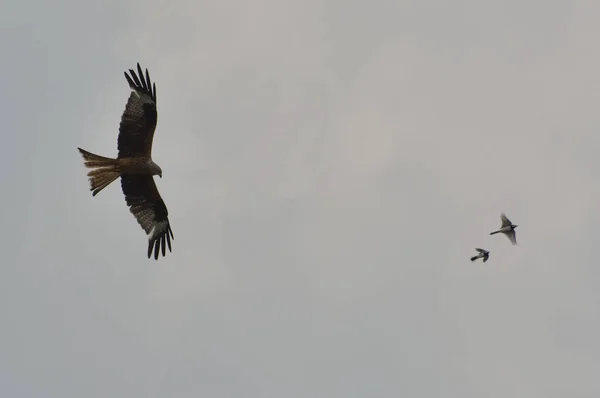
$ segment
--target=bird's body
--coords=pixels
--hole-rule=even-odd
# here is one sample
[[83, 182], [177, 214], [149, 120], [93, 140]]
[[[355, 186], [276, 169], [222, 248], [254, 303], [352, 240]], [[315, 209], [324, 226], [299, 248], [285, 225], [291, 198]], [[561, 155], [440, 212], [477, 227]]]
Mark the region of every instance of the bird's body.
[[504, 215], [506, 214], [502, 213], [501, 216], [502, 223], [501, 228], [489, 234], [492, 235], [499, 233], [502, 233], [506, 235], [514, 246], [517, 244], [516, 237], [516, 233], [515, 228], [519, 226], [514, 224]]
[[150, 158], [140, 157], [133, 157], [131, 158], [126, 158], [116, 159], [118, 160], [123, 171], [129, 174], [147, 175], [148, 174], [153, 175], [157, 175], [162, 176], [162, 171], [158, 165]]
[[125, 77], [132, 91], [121, 119], [118, 140], [118, 155], [116, 159], [100, 156], [78, 148], [84, 159], [84, 165], [92, 170], [88, 173], [92, 195], [96, 195], [116, 179], [121, 177], [121, 185], [128, 206], [140, 225], [149, 236], [148, 259], [154, 250], [154, 258], [158, 259], [159, 250], [165, 256], [167, 247], [171, 252], [171, 241], [174, 237], [170, 225], [167, 208], [158, 191], [153, 176], [157, 175], [162, 178], [162, 169], [151, 159], [152, 143], [157, 121], [156, 94], [156, 87], [151, 83], [148, 71], [144, 75], [138, 62], [139, 79], [134, 70], [130, 69], [131, 77], [125, 72]]
[[476, 248], [476, 249], [478, 252], [479, 253], [475, 256], [471, 257], [471, 261], [474, 261], [478, 259], [478, 258], [482, 258], [484, 263], [488, 260], [489, 256], [489, 251], [480, 248]]

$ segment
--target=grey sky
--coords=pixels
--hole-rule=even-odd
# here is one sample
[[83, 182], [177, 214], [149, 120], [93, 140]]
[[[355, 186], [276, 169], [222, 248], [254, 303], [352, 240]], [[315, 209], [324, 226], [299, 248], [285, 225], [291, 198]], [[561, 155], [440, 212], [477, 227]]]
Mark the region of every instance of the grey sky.
[[[3, 397], [271, 397], [300, 398], [367, 397], [554, 398], [599, 396], [600, 272], [595, 248], [599, 237], [600, 54], [598, 48], [600, 3], [589, 1], [516, 0], [344, 1], [195, 1], [19, 2], [7, 0], [0, 15], [2, 145], [0, 151], [2, 277], [0, 281], [0, 392]], [[117, 127], [129, 93], [123, 73], [139, 61], [157, 84], [159, 118], [152, 156], [165, 172], [156, 182], [169, 210], [175, 239], [172, 253], [156, 262], [146, 259], [146, 237], [127, 208], [118, 183], [92, 198], [77, 146], [102, 155], [116, 155]], [[488, 234], [499, 226], [503, 210], [519, 226], [515, 248], [504, 236]], [[469, 262], [476, 246], [492, 253], [487, 264]]]

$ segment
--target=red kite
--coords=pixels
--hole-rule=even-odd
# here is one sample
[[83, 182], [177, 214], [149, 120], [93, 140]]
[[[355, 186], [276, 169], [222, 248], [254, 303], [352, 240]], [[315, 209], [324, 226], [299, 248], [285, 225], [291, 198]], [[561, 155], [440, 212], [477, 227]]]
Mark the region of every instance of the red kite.
[[128, 206], [140, 225], [149, 236], [147, 255], [149, 259], [154, 250], [154, 258], [158, 260], [159, 250], [165, 257], [167, 245], [171, 252], [171, 242], [174, 238], [168, 218], [167, 208], [159, 193], [152, 176], [157, 175], [162, 178], [162, 169], [151, 159], [152, 143], [157, 121], [156, 90], [155, 84], [151, 84], [149, 73], [146, 68], [145, 78], [138, 62], [137, 66], [139, 78], [133, 69], [129, 70], [131, 77], [125, 72], [125, 77], [132, 91], [130, 95], [120, 122], [118, 141], [118, 155], [116, 159], [103, 157], [78, 148], [84, 159], [85, 167], [93, 169], [88, 174], [93, 197], [119, 177], [121, 177], [121, 186]]

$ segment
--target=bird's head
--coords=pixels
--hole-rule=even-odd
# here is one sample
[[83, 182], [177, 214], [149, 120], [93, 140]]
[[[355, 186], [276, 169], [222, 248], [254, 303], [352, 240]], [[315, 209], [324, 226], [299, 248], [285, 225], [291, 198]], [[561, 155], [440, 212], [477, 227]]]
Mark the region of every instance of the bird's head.
[[152, 175], [158, 175], [161, 179], [162, 177], [162, 169], [155, 163], [151, 160], [149, 161], [151, 172], [152, 170]]

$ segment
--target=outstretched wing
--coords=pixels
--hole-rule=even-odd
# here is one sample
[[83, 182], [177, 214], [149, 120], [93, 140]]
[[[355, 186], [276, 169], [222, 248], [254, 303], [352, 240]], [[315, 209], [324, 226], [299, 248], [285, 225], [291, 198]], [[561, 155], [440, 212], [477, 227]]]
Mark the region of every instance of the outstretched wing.
[[477, 250], [478, 252], [484, 254], [482, 253], [486, 253], [486, 250], [480, 248], [476, 248], [476, 252]]
[[515, 245], [517, 244], [516, 237], [516, 231], [512, 230], [512, 231], [505, 232], [505, 234], [509, 239], [513, 245]]
[[501, 216], [502, 223], [502, 227], [508, 226], [512, 225], [511, 221], [506, 217], [504, 213], [502, 213]]
[[151, 84], [150, 77], [147, 68], [145, 77], [138, 62], [137, 66], [139, 75], [139, 78], [133, 69], [129, 70], [131, 77], [125, 71], [125, 76], [132, 91], [121, 119], [118, 140], [118, 158], [135, 157], [150, 157], [152, 148], [153, 137], [157, 122], [156, 89], [155, 84]]
[[164, 257], [166, 253], [166, 246], [171, 252], [171, 239], [175, 240], [168, 219], [168, 212], [166, 206], [159, 193], [155, 183], [153, 177], [149, 175], [129, 174], [122, 174], [121, 179], [122, 189], [126, 199], [127, 204], [140, 225], [149, 236], [148, 250], [147, 254], [149, 259], [154, 250], [154, 258], [158, 260], [159, 250]]

